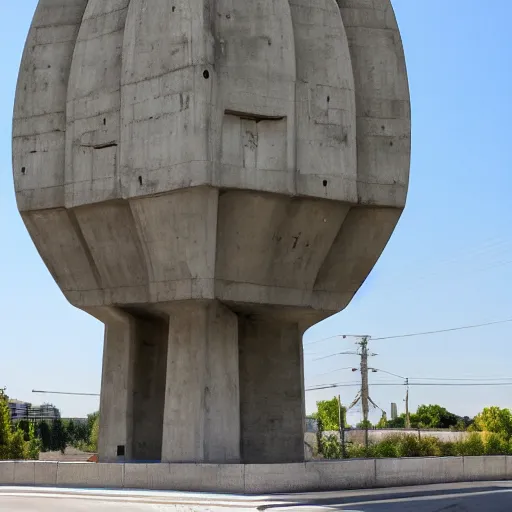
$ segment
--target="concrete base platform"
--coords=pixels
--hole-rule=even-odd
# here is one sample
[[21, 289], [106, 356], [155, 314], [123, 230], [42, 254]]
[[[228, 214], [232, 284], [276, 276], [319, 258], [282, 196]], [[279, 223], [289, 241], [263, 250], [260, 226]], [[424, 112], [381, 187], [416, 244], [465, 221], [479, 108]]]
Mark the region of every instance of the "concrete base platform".
[[165, 490], [191, 492], [209, 492], [248, 495], [349, 490], [472, 481], [512, 480], [512, 456], [485, 456], [481, 457], [444, 457], [389, 459], [367, 459], [336, 461], [313, 461], [304, 463], [276, 464], [179, 464], [172, 463], [144, 464], [34, 462], [0, 462], [0, 486], [40, 486], [64, 488]]

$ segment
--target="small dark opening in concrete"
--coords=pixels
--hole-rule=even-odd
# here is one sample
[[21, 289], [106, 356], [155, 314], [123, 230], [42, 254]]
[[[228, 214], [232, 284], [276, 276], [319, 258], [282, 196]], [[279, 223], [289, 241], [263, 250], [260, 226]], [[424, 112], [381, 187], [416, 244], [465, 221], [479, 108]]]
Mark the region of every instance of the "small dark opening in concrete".
[[103, 121], [103, 125], [106, 125], [106, 118], [104, 118]]
[[385, 126], [383, 124], [381, 127], [382, 130], [385, 130]]
[[138, 180], [140, 185], [142, 186], [143, 182], [141, 175], [140, 177], [139, 175]]
[[328, 182], [326, 181], [328, 180], [323, 180], [323, 186], [326, 187], [327, 187]]
[[327, 96], [327, 101], [329, 104], [330, 100], [330, 96]]
[[22, 167], [21, 172], [23, 174], [25, 174], [26, 170], [26, 168], [24, 167]]
[[123, 445], [118, 445], [117, 448], [117, 456], [120, 457], [124, 457], [125, 455], [125, 446]]
[[175, 12], [175, 6], [172, 6], [172, 12]]
[[393, 142], [392, 141], [388, 144], [391, 146], [393, 146]]
[[203, 73], [203, 77], [206, 79], [208, 79], [210, 75], [209, 76], [209, 72], [208, 70], [204, 70]]

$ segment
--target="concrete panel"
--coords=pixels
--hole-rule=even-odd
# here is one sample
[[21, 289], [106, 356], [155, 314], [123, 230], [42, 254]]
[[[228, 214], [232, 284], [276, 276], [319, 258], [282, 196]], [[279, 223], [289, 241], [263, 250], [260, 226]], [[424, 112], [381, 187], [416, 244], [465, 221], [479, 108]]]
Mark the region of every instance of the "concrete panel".
[[84, 15], [74, 52], [68, 88], [66, 147], [66, 206], [70, 207], [113, 199], [120, 197], [117, 163], [117, 152], [120, 138], [121, 66], [124, 29], [129, 0], [90, 0]]
[[172, 9], [169, 0], [131, 0], [126, 21], [123, 46], [123, 51], [120, 165], [124, 197], [135, 197], [194, 186], [209, 184], [211, 179], [210, 147], [211, 107], [216, 79], [212, 46], [208, 27], [214, 22], [209, 19], [209, 10], [203, 0], [190, 0], [186, 4], [177, 2]]
[[338, 6], [334, 0], [290, 0], [297, 58], [296, 111], [297, 133], [297, 193], [351, 202], [357, 202], [356, 108], [352, 67], [347, 39]]
[[351, 460], [349, 461], [320, 461], [295, 464], [249, 464], [245, 466], [245, 492], [250, 494], [265, 493], [304, 492], [368, 488], [375, 486], [375, 460]]
[[[149, 489], [148, 464], [140, 463], [125, 463], [124, 466], [124, 478], [123, 487], [127, 489]], [[163, 464], [164, 467], [168, 465]], [[153, 471], [159, 471], [158, 469]], [[165, 468], [163, 471], [165, 472]]]
[[507, 456], [496, 455], [498, 456], [486, 456], [464, 457], [464, 480], [468, 481], [489, 480], [503, 480], [508, 478], [507, 463]]
[[65, 116], [67, 87], [73, 53], [82, 18], [87, 4], [87, 0], [41, 0], [38, 4], [27, 39], [22, 59], [16, 92], [13, 133], [14, 137], [13, 154], [14, 176], [18, 207], [22, 211], [60, 207], [64, 206], [65, 136], [66, 130]]
[[35, 477], [35, 462], [31, 461], [20, 461], [14, 463], [14, 485], [32, 485], [36, 484]]
[[11, 461], [0, 461], [0, 485], [14, 485], [14, 471], [15, 463]]
[[57, 470], [57, 486], [62, 487], [106, 488], [123, 488], [124, 468], [122, 464], [109, 464], [80, 462], [59, 462]]
[[462, 481], [464, 478], [462, 457], [433, 457], [431, 458], [414, 458], [392, 459], [375, 459], [376, 469], [376, 483], [377, 487], [412, 485]]
[[249, 494], [274, 493], [297, 492], [311, 490], [313, 486], [307, 476], [306, 463], [290, 463], [286, 464], [245, 464], [245, 492]]
[[409, 92], [405, 59], [400, 35], [390, 0], [380, 0], [376, 2], [362, 2], [358, 0], [337, 0], [348, 39], [354, 77], [357, 119], [358, 196], [361, 203], [385, 206], [404, 207], [407, 192], [410, 160], [410, 111]]
[[263, 319], [253, 319], [239, 316], [240, 391], [241, 453], [243, 462], [248, 463], [300, 462], [304, 460], [304, 435], [301, 337], [302, 333], [297, 324]]
[[39, 461], [35, 463], [35, 485], [40, 486], [56, 486], [57, 484], [58, 462], [43, 461]]
[[306, 463], [306, 468], [307, 480], [313, 487], [309, 490], [337, 490], [367, 488], [375, 487], [376, 483], [376, 463], [372, 458], [367, 460], [326, 461], [316, 461]]
[[219, 492], [244, 493], [244, 466], [237, 464], [223, 464], [219, 465], [213, 464], [163, 464], [147, 464], [148, 485], [148, 489], [161, 490], [188, 491], [201, 492]]
[[379, 254], [385, 248], [401, 214], [401, 210], [389, 208], [352, 208], [348, 213], [338, 234], [318, 274], [314, 287], [315, 291], [334, 291], [356, 293], [377, 261], [376, 247], [380, 247]]
[[238, 462], [240, 458], [240, 406], [238, 360], [238, 325], [236, 315], [218, 302], [193, 302], [173, 305], [169, 310], [169, 337], [162, 451], [162, 462]]

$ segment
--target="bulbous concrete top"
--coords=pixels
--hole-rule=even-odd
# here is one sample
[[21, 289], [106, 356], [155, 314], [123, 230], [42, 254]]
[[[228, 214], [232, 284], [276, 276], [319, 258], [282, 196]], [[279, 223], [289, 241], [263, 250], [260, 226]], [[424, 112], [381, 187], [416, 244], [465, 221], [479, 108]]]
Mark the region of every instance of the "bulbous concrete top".
[[333, 312], [344, 308], [367, 276], [385, 246], [405, 205], [410, 161], [410, 104], [404, 53], [390, 0], [127, 0], [40, 0], [26, 43], [17, 89], [13, 133], [14, 177], [19, 210], [42, 258], [70, 303], [87, 310], [110, 305], [148, 307], [176, 300], [216, 298], [234, 306], [268, 305]]

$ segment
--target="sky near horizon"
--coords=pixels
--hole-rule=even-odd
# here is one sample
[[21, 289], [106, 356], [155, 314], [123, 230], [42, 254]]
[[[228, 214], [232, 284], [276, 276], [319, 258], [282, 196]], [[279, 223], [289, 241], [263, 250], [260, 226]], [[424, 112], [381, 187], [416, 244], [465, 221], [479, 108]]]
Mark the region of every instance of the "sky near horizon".
[[[393, 0], [402, 35], [409, 74], [413, 119], [412, 165], [408, 203], [401, 220], [379, 262], [350, 305], [344, 311], [311, 328], [304, 337], [306, 386], [341, 382], [354, 383], [360, 374], [336, 369], [358, 365], [358, 357], [349, 355], [325, 356], [355, 348], [354, 339], [328, 338], [340, 334], [367, 334], [375, 338], [441, 329], [512, 318], [512, 242], [511, 223], [512, 151], [510, 120], [512, 116], [512, 32], [509, 25], [512, 14], [511, 0], [492, 0], [486, 3], [475, 0]], [[38, 255], [17, 212], [14, 197], [11, 163], [11, 123], [15, 86], [23, 45], [37, 1], [3, 2], [0, 22], [0, 46], [3, 50], [3, 79], [0, 85], [0, 248], [0, 308], [2, 320], [0, 355], [0, 387], [6, 386], [9, 396], [35, 403], [49, 401], [60, 407], [64, 416], [83, 416], [97, 409], [98, 398], [31, 394], [32, 388], [97, 393], [100, 389], [103, 325], [67, 303]], [[512, 322], [485, 327], [424, 336], [370, 342], [371, 366], [412, 378], [512, 378]], [[439, 403], [458, 415], [474, 415], [486, 405], [511, 406], [512, 386], [451, 387], [415, 386], [410, 391], [411, 410], [424, 403]], [[373, 400], [388, 412], [392, 401], [403, 411], [404, 387], [376, 386], [369, 388]], [[356, 386], [306, 392], [307, 412], [315, 410], [315, 402], [340, 393], [343, 403], [350, 403], [357, 390]], [[370, 374], [370, 383], [401, 383], [388, 375]], [[357, 407], [349, 416], [349, 422], [356, 423], [361, 417]], [[380, 414], [374, 410], [371, 419], [376, 420]]]

